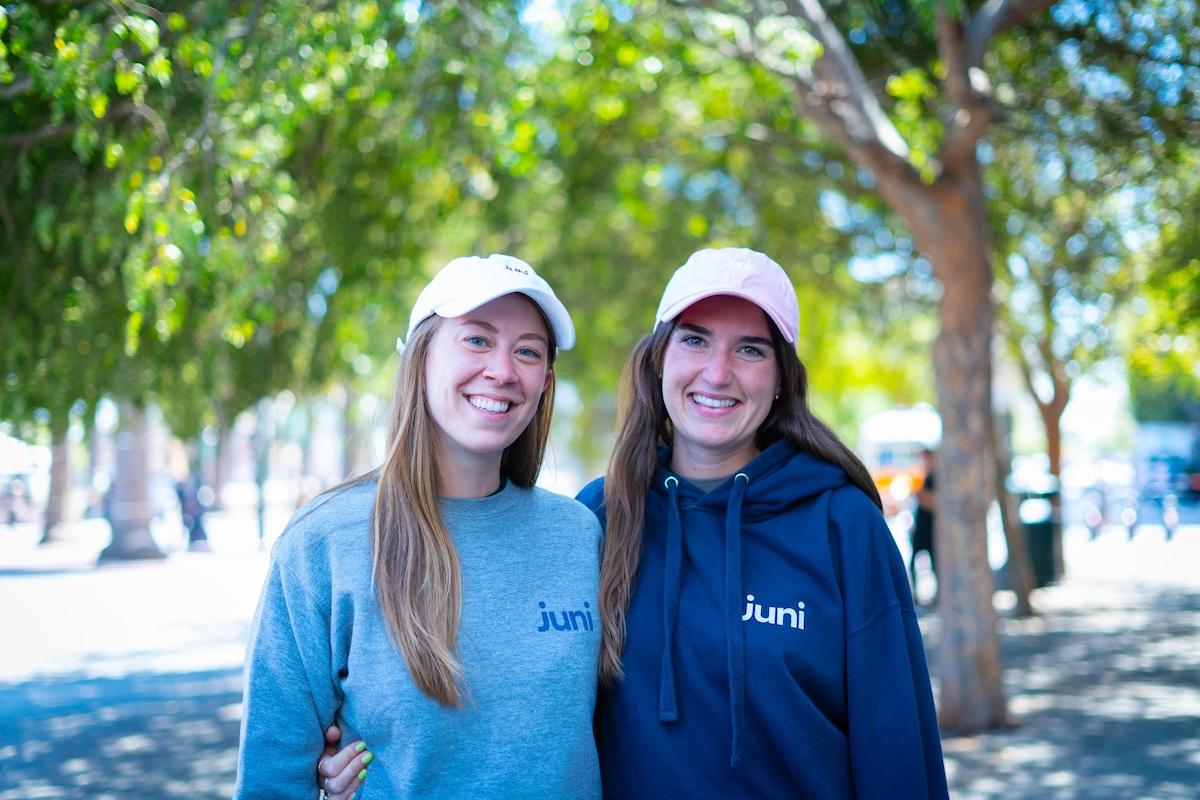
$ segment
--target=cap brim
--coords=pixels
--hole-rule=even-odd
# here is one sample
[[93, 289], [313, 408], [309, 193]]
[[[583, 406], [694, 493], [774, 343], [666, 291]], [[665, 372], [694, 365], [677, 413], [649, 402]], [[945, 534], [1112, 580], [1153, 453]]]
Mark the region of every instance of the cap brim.
[[492, 294], [472, 297], [467, 301], [454, 301], [446, 303], [433, 309], [432, 313], [448, 318], [460, 317], [491, 301], [508, 294], [521, 294], [530, 298], [540, 309], [547, 319], [553, 332], [556, 347], [561, 350], [571, 350], [575, 342], [575, 333], [572, 321], [565, 307], [553, 294], [533, 288], [510, 289], [506, 287]]
[[789, 325], [776, 314], [761, 305], [758, 299], [750, 293], [728, 288], [704, 290], [679, 300], [667, 307], [660, 309], [656, 325], [676, 318], [688, 308], [701, 300], [716, 296], [730, 296], [745, 300], [760, 308], [773, 322], [782, 335], [789, 344], [795, 344], [795, 334], [790, 331]]

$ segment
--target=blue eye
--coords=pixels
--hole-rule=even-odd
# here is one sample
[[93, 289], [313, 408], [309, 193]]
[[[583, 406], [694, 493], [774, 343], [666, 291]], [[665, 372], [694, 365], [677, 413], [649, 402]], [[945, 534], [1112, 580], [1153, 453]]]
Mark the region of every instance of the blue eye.
[[694, 334], [684, 334], [679, 341], [683, 344], [695, 347], [702, 346], [704, 342], [703, 338]]
[[477, 335], [472, 335], [464, 338], [464, 342], [471, 346], [480, 347], [486, 347], [489, 343], [485, 337]]
[[517, 353], [520, 357], [535, 360], [540, 360], [542, 356], [541, 352], [533, 348], [527, 347], [523, 347], [518, 349]]
[[751, 358], [758, 359], [765, 358], [766, 355], [765, 351], [758, 347], [751, 345], [745, 345], [739, 350], [745, 355]]

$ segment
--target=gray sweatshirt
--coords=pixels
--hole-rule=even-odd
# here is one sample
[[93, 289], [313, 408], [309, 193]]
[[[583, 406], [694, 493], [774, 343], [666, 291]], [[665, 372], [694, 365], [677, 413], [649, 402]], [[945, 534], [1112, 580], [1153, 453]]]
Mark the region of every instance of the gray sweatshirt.
[[599, 771], [592, 731], [600, 632], [597, 604], [601, 528], [593, 513], [576, 501], [542, 490], [507, 486], [495, 495], [477, 499], [442, 499], [441, 509], [462, 565], [463, 605], [458, 640], [468, 698], [464, 708], [447, 709], [420, 693], [385, 629], [372, 587], [368, 523], [377, 485], [371, 481], [316, 500], [298, 514], [276, 544], [248, 648], [236, 798], [316, 798], [316, 764], [323, 747], [323, 731], [336, 720], [346, 742], [362, 737], [376, 757], [355, 800], [393, 798], [599, 798]]

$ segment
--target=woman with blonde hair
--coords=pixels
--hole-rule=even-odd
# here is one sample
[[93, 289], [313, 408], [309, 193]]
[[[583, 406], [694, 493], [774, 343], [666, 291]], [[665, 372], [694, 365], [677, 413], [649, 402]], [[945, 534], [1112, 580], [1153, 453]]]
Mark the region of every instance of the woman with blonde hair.
[[534, 487], [547, 442], [553, 408], [555, 351], [573, 346], [574, 330], [567, 311], [530, 265], [506, 255], [454, 259], [422, 291], [412, 312], [395, 384], [395, 407], [384, 465], [317, 498], [298, 514], [276, 544], [249, 645], [236, 798], [310, 797], [327, 727], [348, 738], [345, 778], [320, 778], [326, 791], [354, 793], [371, 772], [364, 793], [377, 797], [441, 797], [586, 798], [599, 796], [598, 764], [591, 730], [600, 632], [596, 612], [600, 531], [595, 516], [577, 502]]

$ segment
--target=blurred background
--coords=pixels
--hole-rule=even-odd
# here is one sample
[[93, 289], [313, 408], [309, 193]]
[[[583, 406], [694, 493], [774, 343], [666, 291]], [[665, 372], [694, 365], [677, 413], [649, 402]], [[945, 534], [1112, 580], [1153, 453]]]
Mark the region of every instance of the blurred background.
[[556, 424], [541, 484], [571, 495], [603, 470], [614, 430], [618, 376], [626, 353], [649, 328], [664, 281], [698, 247], [747, 246], [767, 252], [789, 271], [801, 304], [798, 352], [808, 370], [812, 405], [873, 471], [901, 554], [908, 560], [925, 448], [938, 450], [939, 536], [957, 540], [960, 562], [912, 561], [955, 797], [1194, 797], [1200, 778], [1200, 12], [1193, 0], [974, 0], [379, 2], [48, 0], [0, 3], [0, 640], [0, 797], [218, 797], [232, 793], [244, 642], [271, 546], [297, 508], [324, 488], [375, 466], [382, 452], [397, 340], [419, 288], [454, 255], [504, 251], [532, 262], [574, 313], [580, 344], [560, 357]]

